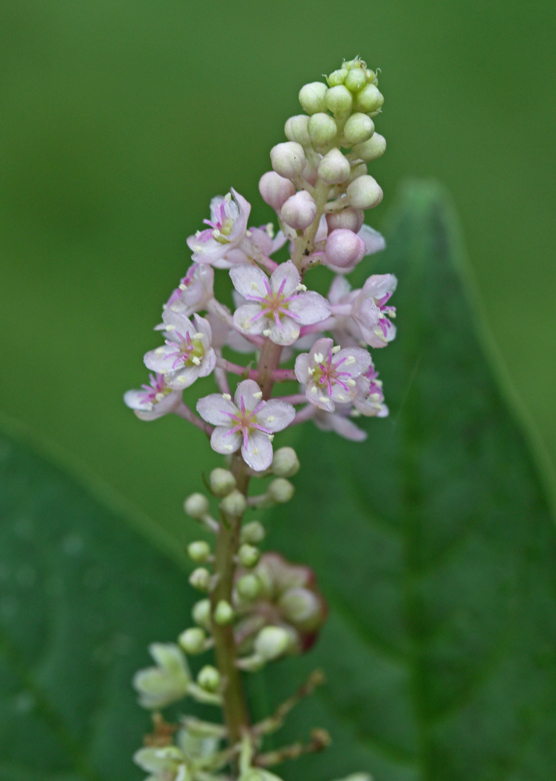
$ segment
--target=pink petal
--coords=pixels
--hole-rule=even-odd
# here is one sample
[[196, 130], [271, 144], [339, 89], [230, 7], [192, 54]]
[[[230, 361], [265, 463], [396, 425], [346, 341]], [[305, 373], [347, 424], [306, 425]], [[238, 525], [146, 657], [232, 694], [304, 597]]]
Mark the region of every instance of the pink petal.
[[198, 400], [196, 407], [198, 413], [205, 421], [213, 425], [218, 426], [232, 427], [230, 416], [237, 414], [238, 410], [235, 404], [230, 400], [224, 399], [221, 394], [215, 393]]
[[255, 471], [264, 471], [271, 465], [273, 456], [273, 450], [271, 442], [266, 434], [259, 431], [255, 431], [249, 435], [247, 447], [242, 446], [241, 450], [244, 461]]
[[250, 296], [266, 297], [267, 293], [267, 288], [266, 286], [269, 282], [267, 275], [260, 268], [250, 265], [240, 265], [232, 267], [229, 273], [233, 284], [236, 290], [248, 300]]
[[294, 263], [290, 259], [284, 263], [280, 264], [276, 270], [272, 274], [270, 282], [273, 292], [277, 292], [282, 286], [282, 293], [287, 297], [291, 296], [295, 291], [300, 282], [300, 275]]
[[270, 333], [269, 338], [276, 344], [287, 346], [293, 344], [299, 336], [300, 330], [300, 326], [293, 320], [289, 317], [283, 315], [280, 319], [280, 326], [273, 321], [265, 321], [270, 329]]
[[314, 324], [322, 321], [328, 318], [331, 312], [330, 304], [324, 297], [312, 291], [296, 295], [289, 304], [289, 308], [291, 312], [296, 314], [298, 322], [304, 325]]
[[272, 432], [277, 432], [286, 428], [293, 420], [295, 416], [295, 408], [289, 403], [277, 400], [269, 400], [262, 410], [257, 415], [257, 422]]
[[211, 447], [217, 452], [224, 455], [228, 455], [238, 450], [242, 442], [242, 437], [239, 432], [231, 433], [229, 428], [217, 427], [214, 430], [211, 436]]
[[365, 255], [369, 255], [384, 250], [386, 246], [386, 242], [384, 238], [380, 233], [369, 226], [363, 225], [357, 235], [364, 241], [366, 249]]
[[242, 407], [241, 402], [242, 398], [246, 410], [251, 411], [261, 404], [262, 400], [262, 394], [259, 385], [253, 380], [247, 379], [238, 384], [234, 397], [235, 404], [240, 410]]
[[235, 326], [242, 332], [256, 335], [262, 333], [268, 326], [268, 321], [265, 317], [261, 315], [262, 307], [258, 304], [247, 304], [240, 307], [234, 312], [233, 319]]

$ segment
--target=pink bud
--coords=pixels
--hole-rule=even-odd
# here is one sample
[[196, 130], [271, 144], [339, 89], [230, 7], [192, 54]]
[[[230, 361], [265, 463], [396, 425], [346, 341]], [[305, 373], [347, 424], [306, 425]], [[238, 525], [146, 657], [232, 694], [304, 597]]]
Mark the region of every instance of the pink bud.
[[362, 210], [349, 207], [339, 212], [334, 212], [326, 215], [326, 219], [330, 233], [336, 229], [346, 229], [358, 233], [362, 226], [364, 221], [364, 212]]
[[273, 171], [269, 171], [262, 176], [259, 182], [259, 189], [263, 200], [278, 212], [286, 201], [296, 192], [295, 187], [292, 182]]
[[290, 179], [301, 174], [306, 164], [305, 154], [302, 146], [296, 142], [284, 142], [272, 147], [270, 154], [272, 167], [277, 173], [286, 178]]
[[366, 249], [364, 241], [356, 234], [351, 230], [339, 228], [332, 231], [328, 237], [325, 249], [325, 256], [327, 264], [339, 269], [346, 270], [354, 268], [362, 259], [365, 255]]
[[284, 222], [291, 227], [297, 230], [302, 230], [309, 226], [315, 218], [317, 213], [317, 206], [312, 196], [306, 191], [303, 190], [288, 198], [282, 207], [281, 212], [281, 217]]

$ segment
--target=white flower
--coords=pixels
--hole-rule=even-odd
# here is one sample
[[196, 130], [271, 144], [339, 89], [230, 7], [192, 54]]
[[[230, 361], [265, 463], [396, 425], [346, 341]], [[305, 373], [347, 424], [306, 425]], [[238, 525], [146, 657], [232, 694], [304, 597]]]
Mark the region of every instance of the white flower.
[[163, 314], [163, 320], [165, 329], [166, 345], [149, 352], [144, 356], [144, 361], [148, 369], [167, 375], [166, 382], [169, 387], [176, 390], [183, 389], [190, 386], [197, 378], [209, 375], [214, 369], [216, 362], [216, 355], [214, 350], [211, 346], [212, 335], [211, 328], [207, 320], [196, 314], [194, 316], [195, 326], [188, 318], [181, 314], [168, 309]]
[[188, 245], [193, 252], [193, 258], [194, 262], [213, 264], [223, 258], [230, 251], [240, 246], [247, 232], [247, 224], [251, 206], [239, 193], [232, 189], [226, 196], [217, 196], [212, 199], [210, 207], [211, 219], [203, 221], [210, 227], [191, 236], [187, 240]]
[[176, 644], [168, 644], [154, 643], [149, 646], [149, 651], [157, 665], [137, 672], [133, 679], [133, 685], [140, 695], [139, 703], [146, 708], [160, 708], [177, 701], [186, 696], [191, 682], [191, 677], [185, 656]]
[[135, 389], [127, 391], [124, 395], [124, 401], [127, 406], [134, 410], [136, 415], [142, 420], [148, 421], [156, 419], [174, 411], [180, 402], [180, 393], [173, 390], [167, 385], [163, 374], [157, 373], [156, 375], [150, 374], [150, 385], [143, 384], [142, 389]]
[[[172, 293], [168, 301], [163, 308], [178, 312], [188, 317], [192, 314], [207, 308], [208, 303], [213, 299], [214, 270], [210, 265], [194, 263], [190, 267], [185, 276], [180, 281], [180, 285]], [[161, 330], [164, 326], [158, 326], [156, 330]]]
[[253, 266], [242, 265], [231, 268], [230, 275], [235, 288], [247, 300], [253, 302], [239, 307], [234, 314], [234, 323], [240, 331], [250, 334], [263, 334], [279, 345], [292, 345], [299, 336], [301, 326], [318, 323], [326, 319], [330, 313], [330, 306], [327, 300], [315, 292], [305, 292], [300, 285], [300, 274], [291, 260], [278, 266], [269, 279], [261, 269]]
[[262, 401], [262, 391], [254, 380], [244, 380], [238, 385], [233, 402], [228, 395], [212, 394], [199, 400], [197, 404], [197, 411], [204, 420], [216, 427], [211, 435], [211, 446], [216, 452], [227, 455], [237, 451], [241, 446], [241, 453], [245, 462], [255, 471], [263, 471], [271, 465], [273, 452], [272, 444], [273, 434], [286, 428], [292, 421], [295, 415], [295, 409], [291, 404], [276, 400]]

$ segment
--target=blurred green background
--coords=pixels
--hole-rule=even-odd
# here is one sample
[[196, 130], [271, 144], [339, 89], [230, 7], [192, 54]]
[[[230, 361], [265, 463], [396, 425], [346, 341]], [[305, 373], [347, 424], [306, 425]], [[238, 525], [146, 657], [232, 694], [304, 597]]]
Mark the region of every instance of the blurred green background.
[[235, 188], [253, 202], [254, 225], [272, 217], [258, 197], [257, 181], [269, 165], [269, 148], [283, 139], [284, 119], [298, 111], [297, 90], [357, 54], [382, 71], [380, 85], [387, 102], [376, 126], [389, 142], [387, 154], [371, 169], [385, 190], [384, 202], [366, 220], [380, 229], [400, 181], [409, 176], [435, 177], [447, 186], [461, 215], [467, 246], [490, 327], [518, 393], [539, 428], [552, 458], [556, 458], [556, 410], [553, 402], [555, 343], [556, 150], [555, 56], [556, 4], [541, 0], [364, 1], [215, 2], [204, 4], [173, 0], [48, 0], [1, 0], [0, 5], [0, 261], [1, 265], [0, 348], [2, 359], [1, 408], [66, 450], [75, 464], [85, 464], [170, 532], [180, 534], [183, 495], [199, 487], [199, 469], [217, 463], [200, 434], [175, 418], [141, 424], [120, 400], [124, 391], [146, 381], [141, 355], [160, 341], [150, 328], [158, 321], [161, 305], [189, 264], [186, 237], [200, 227], [212, 195]]

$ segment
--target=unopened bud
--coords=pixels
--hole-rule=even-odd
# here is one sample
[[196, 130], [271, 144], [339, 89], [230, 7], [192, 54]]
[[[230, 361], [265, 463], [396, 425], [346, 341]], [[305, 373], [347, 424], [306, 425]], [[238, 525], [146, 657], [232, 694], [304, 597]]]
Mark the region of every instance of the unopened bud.
[[343, 84], [347, 75], [348, 75], [348, 71], [344, 68], [333, 71], [327, 78], [328, 84], [331, 87], [337, 86]]
[[338, 184], [343, 182], [348, 179], [351, 170], [349, 162], [339, 149], [333, 147], [323, 158], [320, 162], [318, 168], [318, 175], [321, 180], [328, 184]]
[[365, 142], [373, 135], [375, 128], [373, 120], [365, 114], [360, 113], [356, 113], [351, 115], [344, 126], [343, 135], [347, 146], [351, 146]]
[[251, 521], [243, 526], [240, 533], [240, 541], [243, 543], [256, 544], [261, 543], [265, 536], [265, 530], [262, 524], [258, 521]]
[[383, 192], [381, 188], [373, 177], [369, 175], [364, 175], [359, 177], [348, 185], [347, 190], [347, 194], [350, 203], [354, 208], [367, 209], [372, 208], [378, 205], [382, 200], [383, 196]]
[[247, 505], [245, 497], [239, 490], [235, 489], [226, 496], [220, 503], [220, 508], [223, 513], [232, 517], [241, 517], [245, 511]]
[[205, 568], [196, 568], [191, 574], [189, 578], [189, 582], [191, 586], [201, 591], [208, 591], [210, 586], [211, 575], [209, 571]]
[[210, 487], [213, 494], [219, 497], [226, 497], [236, 486], [236, 480], [232, 473], [228, 470], [221, 468], [216, 468], [210, 472], [209, 483]]
[[278, 144], [271, 149], [270, 156], [273, 169], [281, 176], [288, 179], [293, 178], [301, 174], [305, 166], [306, 162], [305, 154], [303, 148], [299, 143], [289, 141]]
[[348, 72], [344, 81], [345, 86], [352, 92], [356, 92], [363, 88], [367, 82], [366, 72], [361, 68], [353, 68]]
[[362, 260], [365, 255], [366, 251], [365, 243], [357, 234], [350, 230], [344, 229], [334, 229], [327, 238], [325, 249], [325, 257], [328, 264], [344, 270], [352, 269]]
[[196, 624], [206, 629], [210, 629], [210, 621], [211, 607], [209, 598], [198, 601], [193, 607], [192, 616]]
[[297, 230], [302, 230], [308, 227], [312, 223], [316, 216], [317, 210], [317, 206], [312, 196], [306, 190], [302, 190], [289, 198], [283, 205], [281, 211], [281, 217], [284, 222], [291, 227]]
[[178, 639], [179, 644], [185, 652], [186, 654], [195, 655], [204, 652], [206, 640], [206, 633], [201, 627], [194, 627], [187, 629], [181, 633]]
[[273, 480], [270, 484], [267, 492], [274, 502], [279, 503], [286, 503], [292, 499], [295, 491], [295, 489], [292, 483], [285, 479], [280, 477]]
[[300, 144], [304, 147], [310, 146], [311, 142], [308, 132], [308, 125], [309, 117], [306, 115], [296, 115], [291, 117], [286, 121], [285, 128], [285, 134], [289, 141], [296, 142]]
[[326, 215], [326, 219], [329, 230], [331, 232], [337, 229], [346, 229], [358, 233], [362, 226], [364, 221], [364, 212], [359, 209], [355, 209], [351, 206], [339, 212], [333, 212]]
[[327, 86], [321, 82], [315, 82], [304, 85], [299, 92], [299, 101], [303, 109], [310, 115], [314, 115], [315, 113], [324, 111], [325, 106], [324, 102], [324, 98], [327, 91]]
[[323, 611], [321, 602], [314, 592], [302, 587], [288, 589], [281, 597], [279, 601], [279, 605], [285, 618], [293, 623], [299, 628], [307, 631], [316, 627], [321, 621]]
[[211, 553], [211, 549], [208, 543], [204, 541], [194, 541], [188, 545], [187, 550], [189, 556], [195, 563], [202, 563], [208, 560]]
[[291, 644], [291, 635], [287, 630], [281, 627], [273, 626], [267, 626], [260, 631], [254, 641], [254, 652], [266, 661], [272, 661], [283, 655], [287, 651]]
[[382, 94], [375, 85], [371, 83], [366, 85], [356, 96], [356, 109], [364, 113], [373, 113], [379, 110], [382, 106], [384, 102], [384, 98]]
[[240, 546], [238, 553], [238, 558], [241, 565], [246, 568], [252, 568], [257, 564], [260, 558], [260, 550], [254, 546], [247, 543], [245, 543]]
[[210, 665], [205, 665], [200, 671], [197, 677], [197, 682], [200, 687], [206, 691], [213, 693], [219, 690], [221, 680], [220, 673], [216, 668]]
[[231, 605], [225, 600], [220, 600], [217, 604], [214, 613], [214, 620], [217, 624], [222, 625], [229, 624], [235, 618], [235, 613]]
[[250, 573], [241, 577], [237, 582], [237, 591], [242, 600], [249, 602], [254, 600], [260, 595], [261, 588], [259, 580], [256, 575]]
[[272, 463], [272, 471], [277, 477], [286, 478], [294, 476], [300, 470], [300, 462], [294, 449], [290, 447], [283, 447], [275, 451]]
[[295, 187], [291, 181], [281, 176], [274, 171], [269, 171], [262, 176], [259, 182], [259, 188], [261, 196], [265, 202], [278, 212], [287, 199], [296, 192]]
[[311, 141], [316, 148], [323, 147], [329, 144], [335, 137], [337, 133], [337, 126], [334, 120], [329, 114], [323, 113], [317, 113], [310, 117], [308, 125], [308, 130]]
[[346, 114], [350, 111], [353, 103], [353, 98], [349, 90], [343, 85], [339, 85], [328, 89], [325, 95], [325, 105], [327, 109], [333, 113], [336, 118], [337, 118]]
[[363, 143], [353, 147], [352, 152], [359, 158], [367, 162], [377, 159], [383, 155], [386, 149], [386, 139], [381, 135], [375, 132], [373, 136]]
[[184, 502], [184, 509], [187, 515], [197, 520], [200, 520], [208, 514], [210, 507], [208, 499], [202, 494], [198, 493], [195, 493], [188, 496]]

